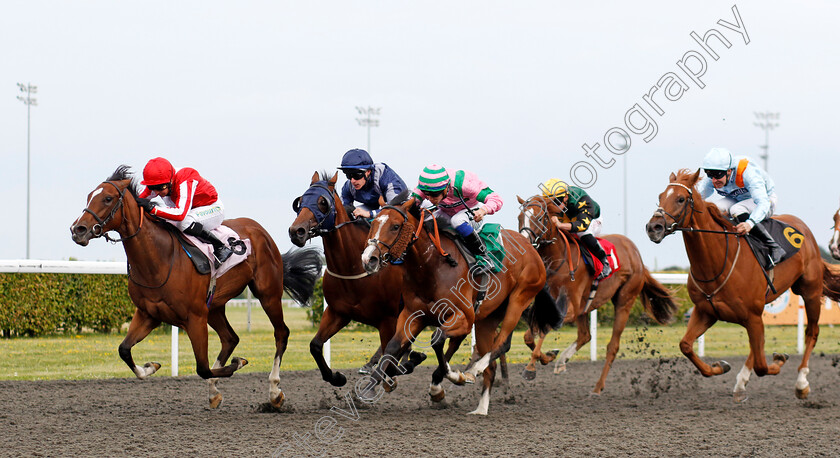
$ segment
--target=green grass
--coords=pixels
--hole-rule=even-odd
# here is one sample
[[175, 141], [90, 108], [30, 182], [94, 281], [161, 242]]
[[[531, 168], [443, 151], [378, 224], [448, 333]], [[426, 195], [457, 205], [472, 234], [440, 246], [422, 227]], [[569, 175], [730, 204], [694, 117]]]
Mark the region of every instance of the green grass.
[[[89, 379], [135, 376], [120, 360], [117, 349], [125, 334], [83, 334], [49, 337], [0, 339], [0, 380]], [[256, 305], [252, 310], [251, 332], [246, 331], [247, 313], [245, 307], [229, 307], [228, 319], [242, 340], [233, 355], [248, 358], [249, 364], [242, 372], [270, 372], [274, 351], [274, 343], [271, 325], [260, 308]], [[686, 330], [683, 324], [670, 326], [627, 328], [623, 334], [619, 358], [681, 357], [677, 344]], [[291, 335], [282, 366], [283, 370], [307, 370], [317, 368], [309, 352], [309, 342], [316, 331], [307, 320], [304, 309], [289, 308], [284, 311]], [[364, 364], [379, 344], [378, 333], [365, 331], [343, 331], [332, 339], [332, 366], [339, 369], [357, 368]], [[746, 331], [738, 325], [719, 323], [707, 332], [705, 350], [707, 359], [735, 355], [748, 355]], [[151, 360], [164, 365], [157, 375], [170, 375], [170, 336], [166, 327], [150, 335], [133, 349], [133, 355], [138, 365]], [[774, 352], [796, 353], [796, 326], [772, 326], [766, 328], [766, 350], [768, 354]], [[816, 352], [840, 353], [840, 327], [822, 326]], [[189, 341], [182, 331], [180, 340], [179, 361], [181, 375], [195, 375], [195, 362]], [[575, 327], [565, 327], [547, 337], [543, 349], [566, 348], [576, 337]], [[515, 332], [509, 360], [515, 363], [527, 362], [530, 353], [523, 343], [522, 332]], [[598, 333], [598, 359], [602, 361], [612, 328], [600, 327]], [[218, 338], [210, 331], [210, 362], [214, 360], [219, 348]], [[455, 364], [463, 364], [470, 355], [463, 347], [455, 357]], [[590, 351], [587, 344], [572, 360], [589, 360]], [[430, 335], [427, 330], [418, 340], [428, 341]], [[434, 358], [429, 348], [425, 353]]]

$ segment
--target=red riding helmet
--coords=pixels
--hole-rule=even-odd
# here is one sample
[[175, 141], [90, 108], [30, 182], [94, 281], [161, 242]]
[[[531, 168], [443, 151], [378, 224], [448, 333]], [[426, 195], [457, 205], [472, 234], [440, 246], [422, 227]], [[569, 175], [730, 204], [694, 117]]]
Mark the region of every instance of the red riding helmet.
[[171, 183], [175, 173], [174, 168], [169, 161], [161, 157], [157, 157], [148, 162], [143, 171], [143, 180], [141, 184], [146, 186], [150, 186]]

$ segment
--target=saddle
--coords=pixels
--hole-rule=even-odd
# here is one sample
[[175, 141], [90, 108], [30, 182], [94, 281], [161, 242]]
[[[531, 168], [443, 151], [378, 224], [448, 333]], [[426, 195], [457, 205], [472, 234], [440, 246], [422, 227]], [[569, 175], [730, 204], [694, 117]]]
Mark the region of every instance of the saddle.
[[213, 246], [192, 236], [184, 234], [174, 226], [168, 225], [174, 233], [181, 247], [193, 263], [197, 272], [202, 275], [214, 274], [214, 277], [219, 277], [228, 270], [243, 261], [250, 252], [250, 240], [241, 240], [234, 231], [226, 226], [220, 226], [211, 232], [221, 240], [225, 240], [234, 253], [226, 262], [220, 265], [213, 255]]
[[[768, 218], [760, 223], [766, 228], [768, 232], [784, 251], [784, 255], [781, 260], [780, 263], [796, 254], [799, 250], [805, 238], [803, 234], [791, 226], [776, 219]], [[750, 234], [745, 237], [760, 264], [765, 271], [770, 270], [772, 267], [769, 254], [770, 250], [763, 242]]]
[[[488, 223], [483, 225], [481, 230], [478, 235], [482, 240], [487, 248], [492, 272], [496, 273], [500, 271], [506, 255], [506, 251], [501, 240], [501, 225], [493, 223]], [[477, 262], [477, 260], [471, 251], [467, 248], [462, 239], [454, 229], [448, 227], [440, 230], [443, 235], [451, 239], [456, 245], [471, 269]], [[434, 230], [430, 226], [426, 226], [426, 230]], [[426, 221], [424, 224], [430, 225], [432, 221]], [[443, 225], [439, 221], [438, 228]]]
[[[583, 244], [578, 243], [584, 263], [591, 275], [596, 279], [603, 269], [603, 265], [600, 260], [591, 254], [588, 249], [585, 248]], [[612, 268], [612, 272], [604, 279], [609, 278], [620, 269], [620, 261], [617, 255], [614, 244], [605, 239], [595, 237], [606, 253]]]

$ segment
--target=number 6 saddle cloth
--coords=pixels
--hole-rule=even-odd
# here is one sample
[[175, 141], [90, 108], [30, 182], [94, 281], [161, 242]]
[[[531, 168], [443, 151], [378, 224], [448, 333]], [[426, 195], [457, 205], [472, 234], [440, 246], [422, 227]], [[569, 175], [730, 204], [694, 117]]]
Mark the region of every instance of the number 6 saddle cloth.
[[[782, 247], [785, 253], [780, 262], [783, 262], [797, 253], [804, 242], [805, 238], [803, 234], [793, 227], [776, 219], [768, 218], [761, 222], [775, 241]], [[772, 268], [769, 255], [769, 248], [762, 242], [751, 235], [747, 235], [746, 239], [756, 254], [760, 263], [765, 270]]]

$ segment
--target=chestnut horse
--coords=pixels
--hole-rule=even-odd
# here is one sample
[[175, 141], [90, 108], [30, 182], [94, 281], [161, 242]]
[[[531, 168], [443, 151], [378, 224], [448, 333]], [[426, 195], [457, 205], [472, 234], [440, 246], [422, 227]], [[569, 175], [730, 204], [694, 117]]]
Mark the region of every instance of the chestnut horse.
[[831, 256], [836, 260], [840, 260], [840, 208], [835, 213], [833, 217], [834, 223], [834, 227], [832, 237], [829, 243], [829, 248]]
[[[199, 275], [173, 233], [176, 229], [169, 223], [146, 214], [136, 202], [136, 190], [127, 166], [120, 166], [109, 179], [99, 185], [88, 195], [86, 208], [70, 228], [74, 242], [85, 247], [90, 240], [104, 235], [106, 239], [113, 241], [106, 233], [110, 231], [118, 232], [126, 253], [129, 269], [129, 294], [136, 307], [125, 338], [118, 348], [120, 356], [139, 379], [144, 379], [161, 368], [160, 363], [150, 362], [138, 367], [132, 358], [131, 349], [162, 322], [184, 329], [189, 337], [195, 356], [197, 373], [204, 379], [210, 379], [210, 407], [217, 408], [223, 399], [216, 387], [216, 377], [229, 377], [248, 362], [244, 358], [233, 357], [230, 365], [224, 366], [240, 340], [225, 317], [225, 303], [249, 287], [261, 304], [273, 326], [276, 350], [269, 378], [269, 394], [271, 405], [279, 409], [285, 397], [280, 387], [279, 370], [290, 332], [284, 321], [281, 300], [284, 289], [300, 303], [308, 302], [321, 269], [320, 254], [314, 250], [291, 251], [282, 256], [268, 232], [255, 221], [245, 218], [226, 220], [224, 224], [232, 229], [243, 239], [250, 239], [252, 251], [245, 261], [237, 265], [217, 279], [215, 293], [209, 303], [210, 275]], [[212, 368], [208, 364], [208, 324], [219, 334], [221, 349]]]
[[801, 399], [807, 398], [810, 390], [807, 376], [809, 372], [808, 363], [819, 333], [818, 322], [821, 309], [821, 296], [827, 296], [834, 300], [840, 300], [840, 268], [828, 264], [822, 260], [817, 243], [808, 227], [797, 216], [779, 215], [773, 218], [791, 225], [805, 237], [798, 252], [775, 267], [773, 280], [777, 293], [771, 292], [760, 265], [753, 255], [744, 237], [736, 235], [732, 222], [721, 213], [715, 204], [704, 201], [695, 187], [701, 171], [693, 173], [684, 169], [670, 176], [670, 182], [659, 196], [659, 205], [646, 227], [649, 238], [656, 243], [676, 231], [681, 231], [690, 263], [688, 290], [691, 299], [695, 306], [688, 323], [686, 332], [680, 343], [680, 348], [704, 376], [722, 375], [731, 369], [726, 361], [718, 361], [710, 366], [695, 354], [692, 347], [695, 340], [718, 320], [740, 324], [747, 330], [751, 352], [737, 377], [733, 393], [735, 402], [746, 400], [746, 388], [752, 369], [759, 376], [778, 374], [787, 360], [787, 355], [773, 354], [773, 362], [768, 365], [764, 351], [764, 328], [762, 318], [765, 304], [775, 299], [789, 288], [804, 299], [807, 322], [805, 348], [795, 385], [795, 395]]
[[[368, 394], [388, 370], [427, 326], [439, 326], [431, 343], [439, 362], [430, 387], [430, 395], [434, 401], [442, 400], [445, 392], [440, 385], [444, 377], [457, 384], [473, 382], [480, 371], [484, 376], [482, 394], [478, 407], [471, 414], [487, 415], [490, 392], [495, 375], [496, 360], [506, 349], [506, 344], [523, 311], [532, 303], [545, 284], [545, 269], [538, 254], [521, 235], [513, 231], [502, 230], [503, 244], [507, 252], [501, 272], [483, 274], [487, 279], [486, 295], [477, 312], [473, 309], [478, 286], [486, 284], [477, 279], [452, 239], [431, 234], [424, 230], [420, 211], [413, 198], [401, 204], [385, 206], [371, 224], [368, 245], [362, 256], [365, 269], [376, 273], [385, 265], [396, 259], [404, 259], [403, 297], [405, 305], [399, 316], [396, 335], [386, 346], [379, 367], [363, 394]], [[451, 370], [448, 360], [471, 330], [474, 323], [478, 359], [472, 361], [464, 374]], [[448, 337], [450, 342], [447, 354], [443, 353], [444, 340]], [[456, 262], [452, 262], [443, 253], [449, 254]]]
[[[351, 219], [335, 189], [337, 173], [328, 180], [326, 173], [321, 178], [317, 172], [312, 177], [309, 189], [294, 202], [293, 206], [298, 216], [289, 228], [289, 237], [294, 244], [301, 247], [314, 237], [322, 237], [327, 266], [326, 274], [323, 281], [323, 293], [328, 306], [324, 311], [318, 330], [310, 344], [310, 351], [318, 366], [324, 380], [335, 386], [344, 386], [347, 378], [339, 372], [333, 372], [326, 362], [323, 353], [323, 344], [352, 320], [378, 328], [381, 346], [373, 358], [378, 358], [382, 350], [394, 335], [397, 321], [402, 305], [401, 300], [403, 271], [396, 268], [371, 277], [363, 268], [360, 257], [367, 240], [368, 225], [361, 219]], [[415, 365], [427, 358], [425, 354], [412, 352], [411, 359]]]
[[[646, 311], [660, 324], [667, 324], [673, 321], [678, 307], [670, 291], [653, 278], [642, 262], [638, 249], [632, 241], [621, 235], [607, 235], [602, 237], [614, 244], [620, 263], [620, 269], [598, 284], [593, 298], [589, 298], [593, 285], [593, 277], [583, 263], [581, 257], [581, 246], [576, 237], [558, 229], [550, 220], [550, 216], [563, 214], [554, 202], [541, 196], [533, 196], [526, 201], [517, 196], [520, 203], [519, 229], [538, 251], [546, 265], [548, 293], [555, 298], [564, 294], [568, 295], [570, 305], [564, 323], [577, 322], [578, 339], [562, 352], [557, 358], [555, 373], [563, 372], [567, 361], [584, 345], [590, 341], [589, 313], [611, 300], [615, 309], [613, 329], [601, 375], [591, 394], [599, 395], [604, 388], [606, 379], [619, 348], [621, 337], [636, 299], [640, 295]], [[557, 349], [544, 356], [540, 351], [545, 334], [541, 332], [536, 346], [529, 330], [525, 336], [526, 343], [534, 352], [523, 376], [527, 379], [533, 379], [535, 375], [535, 362], [539, 359], [543, 365], [554, 359]]]

